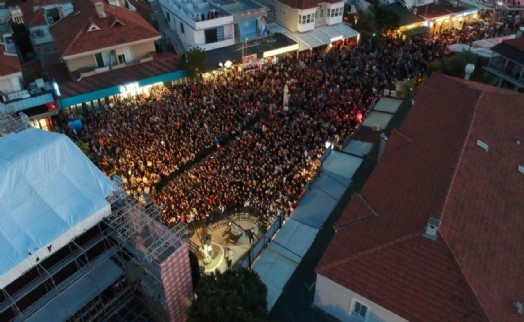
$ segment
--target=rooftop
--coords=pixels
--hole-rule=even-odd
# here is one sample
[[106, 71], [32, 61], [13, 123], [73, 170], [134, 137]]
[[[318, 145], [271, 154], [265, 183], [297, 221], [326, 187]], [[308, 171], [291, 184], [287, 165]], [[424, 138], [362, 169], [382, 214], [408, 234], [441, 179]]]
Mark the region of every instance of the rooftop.
[[[520, 277], [524, 259], [519, 245], [524, 245], [524, 219], [521, 215], [524, 204], [521, 192], [524, 188], [524, 177], [516, 169], [524, 163], [524, 129], [521, 124], [524, 119], [524, 95], [515, 92], [453, 78], [434, 73], [416, 95], [414, 106], [399, 130], [394, 130], [388, 141], [384, 155], [360, 193], [354, 195], [337, 223], [335, 236], [316, 269], [318, 273], [409, 320], [420, 321], [520, 321], [512, 302], [524, 296], [524, 280]], [[441, 221], [436, 241], [423, 237], [426, 225], [431, 216]], [[490, 147], [488, 153], [477, 146], [477, 140], [481, 140]]]
[[[125, 8], [116, 7], [112, 6], [105, 2], [98, 0], [77, 0], [74, 5], [74, 9], [73, 13], [63, 18], [59, 22], [52, 26], [50, 30], [58, 49], [62, 56], [70, 56], [109, 47], [149, 40], [156, 40], [160, 38], [160, 34], [139, 14], [131, 11]], [[95, 3], [101, 3], [102, 16], [96, 13]]]
[[342, 1], [338, 0], [281, 0], [280, 2], [292, 8], [297, 9], [309, 9], [317, 7], [322, 3], [338, 3]]
[[22, 72], [22, 67], [20, 63], [20, 61], [17, 55], [15, 54], [9, 54], [5, 53], [5, 46], [2, 44], [0, 44], [0, 76], [5, 76], [10, 74]]
[[383, 6], [383, 9], [391, 13], [393, 13], [399, 16], [400, 20], [399, 21], [399, 26], [405, 26], [416, 23], [425, 21], [424, 20], [424, 19], [418, 16], [399, 3], [395, 3]]
[[491, 48], [491, 50], [501, 55], [522, 65], [524, 65], [524, 37], [518, 37], [520, 38], [510, 39], [504, 40], [502, 43], [498, 44]]
[[433, 3], [422, 7], [419, 7], [417, 11], [417, 15], [424, 17], [428, 19], [433, 19], [459, 13], [462, 12], [478, 10], [477, 8], [461, 2], [460, 5], [456, 6], [448, 2], [442, 1], [437, 4]]
[[174, 53], [164, 53], [160, 54], [152, 54], [153, 58], [151, 61], [131, 65], [85, 78], [79, 79], [80, 75], [77, 73], [70, 75], [65, 64], [59, 64], [48, 66], [48, 72], [49, 78], [57, 82], [60, 87], [61, 98], [66, 98], [88, 93], [98, 90], [120, 85], [172, 72], [177, 70], [179, 59]]

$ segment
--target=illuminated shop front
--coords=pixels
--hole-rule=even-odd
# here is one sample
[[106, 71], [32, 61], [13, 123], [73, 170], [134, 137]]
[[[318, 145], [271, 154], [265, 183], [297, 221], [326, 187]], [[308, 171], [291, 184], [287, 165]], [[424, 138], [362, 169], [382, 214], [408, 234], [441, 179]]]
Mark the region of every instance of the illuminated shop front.
[[453, 29], [462, 29], [463, 24], [474, 21], [478, 19], [478, 8], [473, 9], [449, 15], [439, 17], [432, 19], [427, 20], [427, 24], [430, 27], [432, 32], [441, 32]]
[[55, 93], [58, 98], [58, 104], [60, 109], [66, 109], [66, 113], [73, 113], [78, 114], [79, 109], [86, 107], [97, 107], [101, 105], [109, 105], [116, 100], [123, 98], [126, 98], [138, 95], [149, 95], [152, 88], [165, 85], [166, 84], [172, 85], [184, 79], [185, 75], [185, 71], [177, 71], [132, 82], [128, 82], [108, 88], [91, 91], [91, 92], [69, 97], [60, 96], [57, 94], [63, 91], [58, 84], [58, 93]]

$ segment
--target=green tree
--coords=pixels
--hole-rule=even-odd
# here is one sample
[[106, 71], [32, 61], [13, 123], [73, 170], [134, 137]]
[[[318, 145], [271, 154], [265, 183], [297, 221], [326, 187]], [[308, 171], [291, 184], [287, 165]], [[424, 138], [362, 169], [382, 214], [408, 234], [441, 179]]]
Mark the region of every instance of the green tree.
[[200, 73], [204, 71], [206, 66], [205, 63], [206, 57], [206, 53], [203, 49], [199, 47], [195, 47], [188, 50], [184, 56], [182, 67], [186, 72], [189, 77], [197, 77]]
[[382, 32], [390, 30], [395, 30], [399, 28], [400, 24], [400, 16], [393, 12], [386, 11], [383, 7], [379, 6], [373, 6], [372, 9], [375, 17], [375, 21], [378, 29]]
[[223, 273], [218, 272], [210, 275], [202, 276], [196, 291], [196, 298], [193, 302], [190, 310], [188, 322], [261, 322], [266, 321], [267, 311], [267, 290], [256, 272], [243, 268], [239, 268], [232, 270], [228, 270]]
[[463, 78], [465, 74], [465, 66], [468, 64], [476, 64], [477, 60], [477, 56], [471, 52], [467, 51], [455, 53], [451, 56], [443, 59], [440, 71], [445, 74], [450, 76]]
[[358, 20], [355, 26], [355, 28], [359, 31], [361, 35], [361, 39], [366, 41], [371, 39], [371, 37], [379, 31], [374, 12], [371, 10], [366, 10], [359, 15]]

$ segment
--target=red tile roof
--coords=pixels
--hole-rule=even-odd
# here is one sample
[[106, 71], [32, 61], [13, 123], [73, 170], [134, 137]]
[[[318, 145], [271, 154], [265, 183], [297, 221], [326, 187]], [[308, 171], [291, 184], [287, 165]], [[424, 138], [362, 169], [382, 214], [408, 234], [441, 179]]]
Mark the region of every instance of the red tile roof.
[[133, 0], [128, 0], [131, 5], [136, 8], [136, 12], [140, 14], [146, 21], [151, 22], [152, 13], [153, 13], [149, 4], [141, 1]]
[[283, 3], [283, 4], [295, 9], [309, 9], [317, 7], [322, 3], [337, 3], [342, 2], [339, 0], [279, 0], [279, 2]]
[[22, 67], [20, 63], [19, 59], [17, 55], [6, 55], [5, 52], [5, 46], [0, 44], [0, 76], [4, 76], [15, 73], [22, 72]]
[[[524, 297], [524, 253], [521, 248], [524, 243], [524, 197], [524, 176], [517, 172], [518, 164], [524, 165], [524, 95], [514, 92], [465, 81], [434, 73], [416, 95], [414, 106], [399, 130], [392, 133], [384, 155], [359, 195], [354, 195], [336, 225], [337, 232], [316, 269], [317, 273], [326, 277], [411, 321], [521, 321], [513, 307], [513, 301]], [[431, 216], [442, 220], [437, 241], [432, 241], [422, 236], [427, 222]], [[484, 151], [476, 145], [478, 138], [489, 145], [489, 152]]]
[[153, 58], [151, 61], [132, 65], [81, 79], [79, 75], [74, 75], [72, 78], [64, 64], [49, 66], [47, 70], [50, 79], [57, 82], [60, 86], [61, 98], [66, 98], [88, 93], [98, 90], [129, 83], [176, 71], [179, 64], [179, 57], [173, 53], [164, 53], [160, 54], [152, 54]]
[[22, 11], [23, 15], [23, 19], [26, 26], [33, 27], [47, 25], [47, 23], [44, 17], [44, 9], [40, 8], [36, 10], [34, 10], [32, 1], [27, 1], [27, 2], [20, 4], [20, 8]]
[[[75, 4], [75, 8], [74, 12], [61, 20], [50, 29], [58, 49], [62, 56], [69, 56], [81, 53], [143, 40], [153, 39], [155, 40], [160, 38], [160, 34], [146, 21], [140, 15], [125, 8], [115, 7], [99, 0], [78, 0]], [[99, 18], [96, 12], [95, 5], [98, 2], [102, 2], [106, 16], [105, 18]], [[122, 22], [122, 24], [114, 24], [115, 18]], [[91, 31], [87, 31], [93, 26], [99, 30]]]
[[520, 37], [512, 39], [507, 39], [502, 42], [506, 44], [508, 44], [507, 45], [516, 49], [522, 52], [524, 52], [524, 37], [522, 36], [520, 36]]

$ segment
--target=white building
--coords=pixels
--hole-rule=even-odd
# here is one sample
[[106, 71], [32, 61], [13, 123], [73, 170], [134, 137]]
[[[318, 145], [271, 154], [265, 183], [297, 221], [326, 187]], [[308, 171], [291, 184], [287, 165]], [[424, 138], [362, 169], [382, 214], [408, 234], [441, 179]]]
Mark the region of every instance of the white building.
[[241, 1], [225, 0], [212, 1], [200, 0], [159, 0], [170, 29], [175, 31], [182, 42], [186, 50], [197, 46], [207, 51], [233, 45], [239, 42], [265, 36], [268, 30], [263, 28], [267, 21], [267, 12], [265, 7], [252, 0]]
[[344, 1], [336, 0], [331, 0], [327, 1], [321, 0], [263, 0], [269, 11], [269, 19], [280, 24], [292, 32], [305, 32], [313, 30], [317, 27], [327, 25], [334, 25], [343, 22], [344, 5]]

